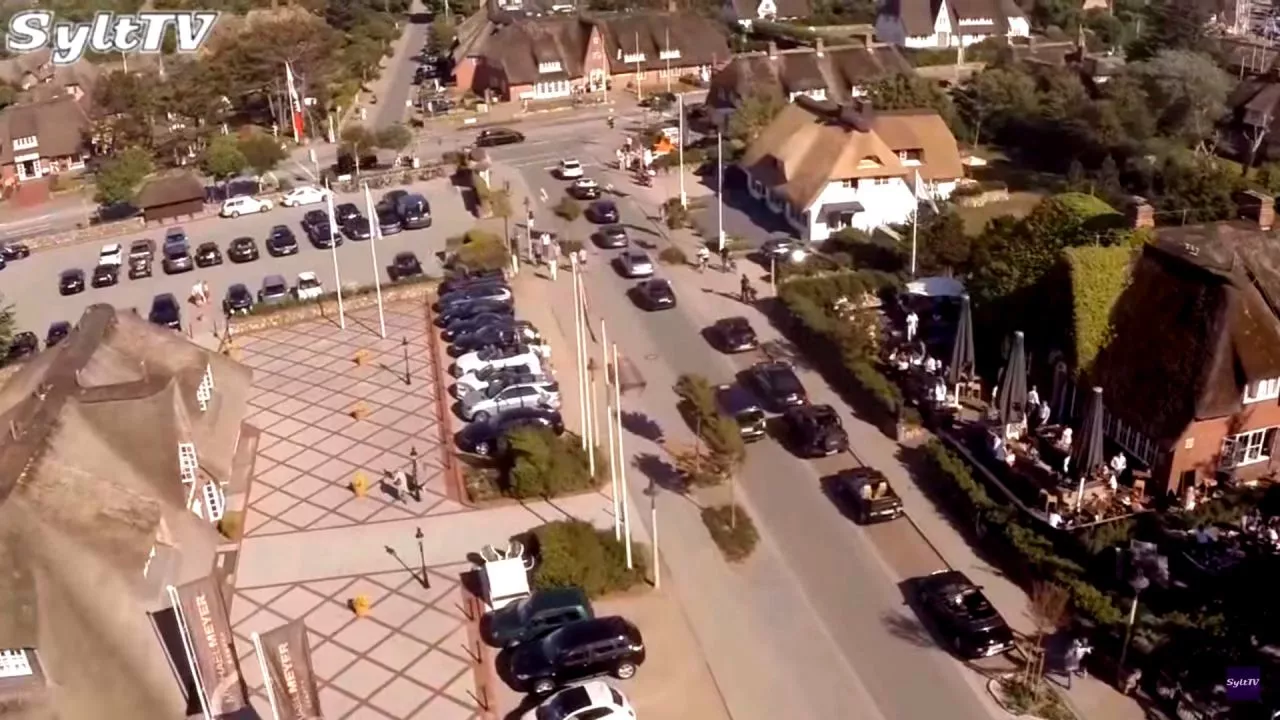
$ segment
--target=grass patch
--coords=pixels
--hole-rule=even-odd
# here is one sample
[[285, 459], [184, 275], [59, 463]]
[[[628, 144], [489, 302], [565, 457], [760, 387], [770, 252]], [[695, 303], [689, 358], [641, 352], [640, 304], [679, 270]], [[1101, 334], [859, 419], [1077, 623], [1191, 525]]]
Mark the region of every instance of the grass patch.
[[965, 232], [972, 237], [982, 233], [990, 220], [1003, 216], [1010, 215], [1020, 219], [1028, 215], [1049, 194], [1039, 191], [1011, 191], [1008, 199], [976, 207], [957, 207], [956, 210], [964, 222]]
[[752, 519], [741, 506], [728, 504], [703, 508], [701, 516], [713, 540], [729, 562], [741, 562], [751, 555], [758, 544], [759, 535]]

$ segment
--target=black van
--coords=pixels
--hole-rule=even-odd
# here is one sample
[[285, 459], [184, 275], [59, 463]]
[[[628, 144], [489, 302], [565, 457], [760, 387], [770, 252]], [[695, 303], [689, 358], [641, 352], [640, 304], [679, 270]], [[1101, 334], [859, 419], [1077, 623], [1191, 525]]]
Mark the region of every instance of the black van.
[[429, 228], [432, 223], [429, 203], [423, 195], [414, 193], [398, 198], [395, 208], [404, 229], [422, 229]]
[[645, 647], [639, 630], [631, 622], [615, 616], [568, 623], [535, 641], [518, 645], [509, 656], [509, 671], [514, 686], [539, 695], [548, 693], [562, 685], [610, 673], [621, 679], [630, 679], [645, 659]]
[[763, 438], [767, 431], [766, 413], [753, 394], [736, 384], [725, 384], [716, 387], [716, 397], [721, 411], [733, 418], [738, 424], [743, 439], [749, 443]]

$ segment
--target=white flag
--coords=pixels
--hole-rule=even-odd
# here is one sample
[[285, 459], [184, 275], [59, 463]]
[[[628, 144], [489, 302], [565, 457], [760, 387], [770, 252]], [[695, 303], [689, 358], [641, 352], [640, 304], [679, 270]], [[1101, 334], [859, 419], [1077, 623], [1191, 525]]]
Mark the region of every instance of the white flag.
[[938, 213], [938, 207], [934, 199], [923, 183], [919, 171], [916, 169], [914, 180], [914, 195], [917, 202], [924, 201], [928, 203], [934, 213]]
[[295, 142], [299, 142], [303, 131], [303, 114], [301, 100], [296, 87], [295, 79], [290, 63], [286, 63], [286, 82], [289, 101], [290, 120], [293, 131]]

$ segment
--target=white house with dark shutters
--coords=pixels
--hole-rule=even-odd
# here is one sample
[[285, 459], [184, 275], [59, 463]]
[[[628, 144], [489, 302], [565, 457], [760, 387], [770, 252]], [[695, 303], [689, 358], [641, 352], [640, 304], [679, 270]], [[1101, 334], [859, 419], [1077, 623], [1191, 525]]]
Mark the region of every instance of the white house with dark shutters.
[[993, 37], [1030, 37], [1030, 27], [1028, 19], [1014, 0], [885, 0], [879, 8], [875, 25], [876, 35], [881, 41], [912, 48], [944, 48], [968, 46]]

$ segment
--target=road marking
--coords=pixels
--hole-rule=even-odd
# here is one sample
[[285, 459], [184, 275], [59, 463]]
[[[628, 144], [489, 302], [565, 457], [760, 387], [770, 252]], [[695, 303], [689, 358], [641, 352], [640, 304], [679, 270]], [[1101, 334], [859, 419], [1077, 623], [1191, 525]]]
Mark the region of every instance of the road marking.
[[548, 200], [548, 195], [546, 189], [539, 187], [539, 194], [541, 201], [545, 204]]
[[294, 165], [309, 177], [313, 181], [317, 180], [317, 177], [310, 167], [297, 160], [294, 160]]

